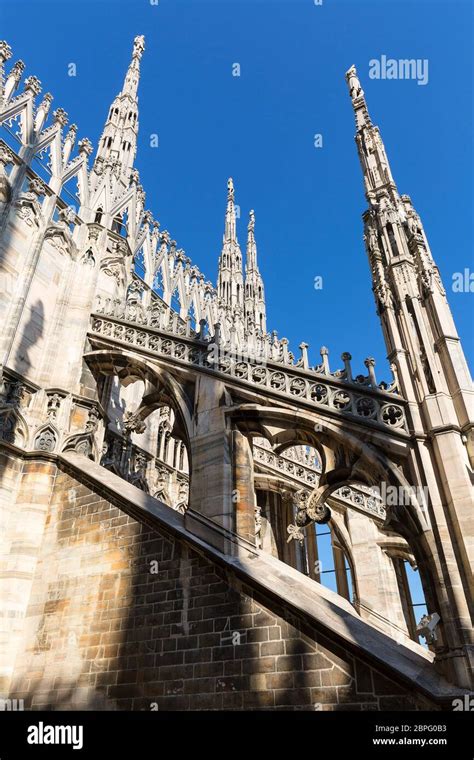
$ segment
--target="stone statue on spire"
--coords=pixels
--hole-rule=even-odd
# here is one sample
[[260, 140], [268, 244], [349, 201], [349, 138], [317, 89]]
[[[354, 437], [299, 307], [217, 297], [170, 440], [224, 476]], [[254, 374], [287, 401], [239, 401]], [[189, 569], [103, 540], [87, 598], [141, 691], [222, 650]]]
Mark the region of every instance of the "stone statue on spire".
[[145, 40], [144, 35], [139, 35], [134, 38], [133, 54], [133, 58], [141, 59], [143, 53], [145, 48]]
[[356, 98], [364, 95], [357, 73], [356, 67], [353, 64], [346, 73], [346, 79], [348, 86], [351, 99], [353, 100]]
[[253, 209], [249, 212], [249, 216], [248, 231], [252, 233], [253, 233], [255, 228], [255, 214]]

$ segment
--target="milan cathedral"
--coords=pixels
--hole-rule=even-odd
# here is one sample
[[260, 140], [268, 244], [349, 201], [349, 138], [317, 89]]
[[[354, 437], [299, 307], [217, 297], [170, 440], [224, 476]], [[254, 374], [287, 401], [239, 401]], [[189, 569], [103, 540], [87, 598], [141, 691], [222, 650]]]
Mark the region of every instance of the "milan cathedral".
[[[306, 342], [291, 350], [288, 340], [267, 328], [265, 290], [258, 262], [258, 214], [249, 211], [246, 246], [239, 245], [233, 180], [228, 179], [222, 248], [215, 287], [147, 208], [137, 167], [138, 91], [145, 37], [137, 35], [121, 91], [111, 103], [97, 150], [82, 136], [34, 75], [27, 76], [5, 41], [0, 48], [0, 698], [24, 701], [25, 709], [167, 710], [301, 709], [306, 710], [448, 710], [472, 688], [473, 436], [472, 382], [442, 282], [421, 221], [408, 195], [398, 193], [379, 129], [372, 122], [355, 67], [346, 72], [367, 205], [362, 217], [376, 312], [382, 327], [392, 378], [379, 382], [372, 357], [359, 375], [348, 352], [336, 361], [324, 346], [314, 366]], [[415, 573], [421, 582], [425, 604], [416, 606], [410, 581]]]

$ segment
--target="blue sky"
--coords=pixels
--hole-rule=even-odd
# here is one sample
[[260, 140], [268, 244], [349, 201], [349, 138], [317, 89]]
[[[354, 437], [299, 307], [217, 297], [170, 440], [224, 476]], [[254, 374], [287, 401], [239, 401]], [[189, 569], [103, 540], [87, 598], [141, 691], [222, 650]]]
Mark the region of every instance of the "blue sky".
[[[363, 185], [354, 140], [354, 118], [343, 75], [353, 62], [358, 68], [373, 121], [379, 125], [399, 191], [409, 194], [423, 221], [440, 270], [471, 367], [474, 353], [472, 322], [473, 293], [452, 293], [452, 273], [473, 270], [472, 144], [472, 2], [326, 0], [318, 7], [313, 0], [220, 0], [212, 3], [199, 0], [135, 0], [14, 2], [3, 0], [0, 12], [1, 35], [27, 64], [26, 74], [36, 74], [54, 97], [53, 107], [63, 107], [79, 128], [79, 137], [88, 136], [96, 145], [110, 102], [121, 87], [135, 34], [146, 34], [140, 90], [140, 133], [137, 163], [147, 195], [147, 206], [204, 273], [215, 282], [223, 231], [227, 176], [233, 176], [240, 208], [239, 241], [244, 249], [248, 211], [255, 208], [259, 264], [265, 280], [269, 328], [288, 338], [297, 356], [300, 341], [310, 342], [310, 360], [317, 363], [321, 344], [329, 347], [332, 370], [341, 366], [340, 353], [351, 351], [355, 373], [364, 372], [363, 359], [371, 355], [377, 359], [379, 380], [388, 378], [382, 334], [374, 308], [368, 266], [362, 240]], [[429, 81], [425, 87], [411, 81], [368, 79], [369, 60], [380, 57], [429, 59]], [[323, 134], [323, 148], [314, 148], [314, 134]], [[150, 134], [159, 135], [159, 148], [150, 148]], [[314, 277], [323, 276], [323, 290], [314, 290]], [[68, 63], [76, 63], [77, 77], [68, 77]], [[232, 77], [232, 64], [240, 63], [241, 77]]]

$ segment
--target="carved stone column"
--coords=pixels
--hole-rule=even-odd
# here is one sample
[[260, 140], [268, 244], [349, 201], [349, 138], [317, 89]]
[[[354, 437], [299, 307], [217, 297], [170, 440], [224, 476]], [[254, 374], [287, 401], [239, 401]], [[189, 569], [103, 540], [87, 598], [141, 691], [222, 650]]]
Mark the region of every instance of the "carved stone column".
[[[201, 514], [229, 530], [234, 530], [234, 505], [232, 501], [233, 478], [232, 463], [232, 433], [227, 427], [225, 412], [227, 396], [224, 384], [212, 377], [202, 375], [197, 378], [195, 394], [194, 427], [191, 437], [191, 481], [190, 504], [192, 512]], [[191, 519], [188, 513], [186, 519]]]
[[254, 485], [254, 477], [253, 458], [250, 441], [240, 431], [234, 430], [232, 434], [233, 478], [233, 499], [235, 511], [235, 533], [255, 544], [255, 509], [256, 503]]
[[356, 570], [358, 603], [359, 611], [362, 617], [367, 619], [379, 628], [402, 640], [409, 635], [402, 608], [396, 574], [391, 558], [387, 555], [379, 545], [378, 541], [380, 534], [373, 521], [368, 517], [358, 513], [354, 510], [347, 510], [347, 526], [351, 541], [352, 554]]

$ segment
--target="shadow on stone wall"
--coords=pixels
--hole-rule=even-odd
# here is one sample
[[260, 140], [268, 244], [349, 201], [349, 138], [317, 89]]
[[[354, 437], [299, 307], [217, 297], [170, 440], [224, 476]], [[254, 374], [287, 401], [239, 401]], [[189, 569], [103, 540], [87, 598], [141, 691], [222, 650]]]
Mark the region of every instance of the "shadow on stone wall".
[[274, 600], [260, 597], [258, 593], [242, 584], [231, 568], [220, 566], [152, 521], [148, 525], [138, 521], [66, 473], [58, 470], [39, 563], [26, 620], [27, 639], [18, 657], [11, 697], [24, 698], [26, 709], [206, 710], [270, 709], [309, 710], [436, 709], [431, 703], [376, 670], [300, 620]]

